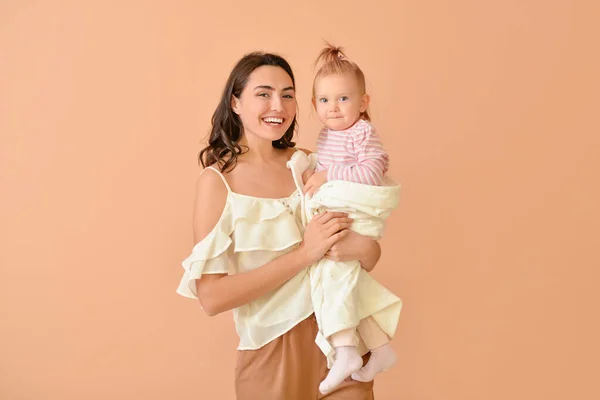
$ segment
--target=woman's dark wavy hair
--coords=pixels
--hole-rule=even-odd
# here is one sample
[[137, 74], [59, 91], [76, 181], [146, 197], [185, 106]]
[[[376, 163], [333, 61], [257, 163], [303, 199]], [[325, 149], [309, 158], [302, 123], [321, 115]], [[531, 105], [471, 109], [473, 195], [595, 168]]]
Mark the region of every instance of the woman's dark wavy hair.
[[[231, 104], [232, 96], [239, 98], [247, 83], [249, 77], [254, 70], [262, 66], [276, 66], [285, 70], [295, 86], [295, 79], [289, 63], [279, 55], [261, 52], [254, 52], [246, 55], [239, 60], [231, 72], [227, 81], [219, 103], [212, 117], [212, 125], [207, 146], [201, 150], [198, 157], [201, 164], [204, 168], [216, 163], [222, 172], [233, 169], [237, 163], [237, 157], [248, 151], [247, 146], [244, 150], [239, 143], [242, 133], [242, 125], [239, 116], [233, 112]], [[292, 123], [281, 139], [272, 142], [273, 147], [280, 149], [290, 148], [296, 146], [292, 139], [297, 127], [296, 116]]]

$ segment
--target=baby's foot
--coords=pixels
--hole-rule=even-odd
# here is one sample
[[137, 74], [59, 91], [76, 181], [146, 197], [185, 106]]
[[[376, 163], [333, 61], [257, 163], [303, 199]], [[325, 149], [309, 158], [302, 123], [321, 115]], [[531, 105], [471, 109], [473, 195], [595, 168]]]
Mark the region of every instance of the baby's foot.
[[326, 378], [319, 384], [319, 389], [322, 394], [327, 394], [333, 390], [347, 378], [360, 369], [363, 363], [361, 357], [358, 353], [356, 347], [352, 346], [344, 346], [335, 348], [336, 354], [336, 358]]
[[369, 360], [366, 365], [357, 372], [352, 374], [352, 379], [362, 382], [371, 382], [377, 374], [391, 368], [396, 363], [397, 357], [389, 343], [372, 350], [371, 351], [371, 355]]

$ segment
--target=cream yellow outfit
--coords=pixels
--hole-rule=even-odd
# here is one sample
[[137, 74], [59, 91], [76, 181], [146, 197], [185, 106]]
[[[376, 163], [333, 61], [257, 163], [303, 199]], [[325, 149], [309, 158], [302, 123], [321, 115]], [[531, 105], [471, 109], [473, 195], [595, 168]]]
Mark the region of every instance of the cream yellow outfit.
[[[233, 192], [220, 172], [210, 166], [201, 173], [211, 169], [221, 177], [228, 191], [225, 206], [218, 222], [209, 234], [193, 247], [192, 253], [182, 262], [184, 272], [177, 290], [181, 296], [197, 299], [196, 282], [203, 274], [232, 274], [244, 272], [259, 267], [297, 247], [302, 240], [304, 228], [300, 216], [301, 195], [297, 190], [289, 197], [278, 199], [251, 197]], [[307, 270], [303, 270], [277, 289], [233, 310], [235, 326], [240, 339], [238, 350], [257, 350], [290, 330], [313, 313], [310, 290], [310, 281]]]
[[[389, 338], [394, 337], [402, 306], [402, 300], [377, 282], [361, 267], [359, 261], [338, 262], [324, 258], [309, 268], [309, 272], [312, 304], [319, 328], [316, 342], [328, 359], [329, 366], [333, 364], [335, 352], [328, 338], [335, 333], [359, 326], [360, 321], [370, 317]], [[301, 217], [303, 225], [307, 224], [314, 215], [325, 210], [345, 212], [354, 220], [351, 230], [378, 240], [382, 236], [385, 220], [398, 203], [399, 185], [386, 178], [382, 186], [375, 186], [339, 180], [330, 181], [322, 185], [312, 199], [300, 194]], [[302, 174], [308, 167], [313, 168], [316, 163], [316, 153], [307, 156], [304, 152], [297, 151], [288, 163], [293, 175], [299, 194], [303, 189]]]

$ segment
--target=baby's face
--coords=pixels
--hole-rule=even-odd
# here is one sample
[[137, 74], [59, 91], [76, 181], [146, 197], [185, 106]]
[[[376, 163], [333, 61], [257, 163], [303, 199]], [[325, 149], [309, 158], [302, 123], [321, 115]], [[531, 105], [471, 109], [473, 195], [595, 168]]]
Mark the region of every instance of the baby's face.
[[315, 95], [313, 102], [319, 118], [322, 123], [330, 129], [335, 130], [343, 130], [348, 128], [358, 121], [362, 112], [366, 111], [368, 104], [368, 95], [364, 94], [360, 89], [357, 81], [353, 73], [327, 75], [320, 78], [315, 82]]

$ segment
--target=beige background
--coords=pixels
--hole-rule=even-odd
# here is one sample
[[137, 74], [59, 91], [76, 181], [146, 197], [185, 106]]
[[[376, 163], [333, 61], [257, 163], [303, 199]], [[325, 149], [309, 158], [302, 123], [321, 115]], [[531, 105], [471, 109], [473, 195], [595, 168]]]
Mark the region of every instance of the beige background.
[[600, 8], [597, 1], [455, 1], [283, 2], [119, 1], [3, 1], [0, 5], [0, 400], [132, 399], [232, 399], [236, 338], [230, 312], [211, 319], [203, 315], [197, 303], [174, 294], [182, 270], [179, 263], [192, 248], [191, 212], [197, 153], [228, 72], [243, 53], [257, 49], [279, 52], [291, 62], [297, 77], [302, 147], [313, 149], [319, 125], [309, 106], [313, 61], [325, 39], [344, 46], [365, 72], [372, 97], [372, 115], [392, 159], [391, 172], [404, 183], [401, 206], [391, 218], [375, 276], [404, 298], [405, 308], [394, 345], [401, 357], [397, 367], [376, 380], [377, 400], [598, 399], [599, 330], [598, 311], [600, 196], [599, 52]]

